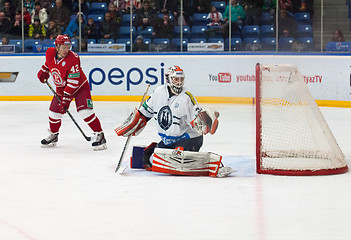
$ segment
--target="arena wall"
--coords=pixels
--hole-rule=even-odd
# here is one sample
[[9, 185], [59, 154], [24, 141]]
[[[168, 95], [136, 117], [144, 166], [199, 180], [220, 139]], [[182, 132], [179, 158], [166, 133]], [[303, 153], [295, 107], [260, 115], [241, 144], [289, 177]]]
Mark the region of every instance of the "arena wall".
[[[100, 54], [81, 54], [81, 63], [90, 85], [94, 101], [139, 101], [147, 83], [151, 84], [151, 91], [157, 86], [165, 83], [164, 73], [171, 65], [179, 65], [184, 69], [186, 76], [185, 86], [196, 96], [199, 102], [216, 103], [241, 103], [250, 104], [254, 103], [255, 85], [255, 63], [270, 64], [295, 64], [299, 69], [314, 98], [320, 106], [351, 107], [351, 55], [333, 55], [313, 54], [309, 55], [287, 54], [274, 55], [266, 54], [212, 54], [120, 54], [116, 55]], [[45, 55], [8, 55], [0, 57], [0, 73], [19, 72], [17, 79], [13, 82], [0, 82], [0, 100], [4, 101], [37, 100], [50, 100], [52, 96], [48, 87], [40, 83], [36, 76], [38, 71], [45, 60]]]

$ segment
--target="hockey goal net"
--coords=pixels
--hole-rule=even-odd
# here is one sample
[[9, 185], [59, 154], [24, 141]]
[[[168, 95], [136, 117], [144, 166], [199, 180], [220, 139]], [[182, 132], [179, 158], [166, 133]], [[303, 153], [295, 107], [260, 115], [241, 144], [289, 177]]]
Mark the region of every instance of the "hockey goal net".
[[256, 149], [257, 173], [261, 173], [283, 175], [322, 175], [343, 173], [349, 171], [345, 158], [319, 108], [315, 101], [312, 97], [301, 75], [296, 66], [292, 65], [266, 65], [256, 64]]

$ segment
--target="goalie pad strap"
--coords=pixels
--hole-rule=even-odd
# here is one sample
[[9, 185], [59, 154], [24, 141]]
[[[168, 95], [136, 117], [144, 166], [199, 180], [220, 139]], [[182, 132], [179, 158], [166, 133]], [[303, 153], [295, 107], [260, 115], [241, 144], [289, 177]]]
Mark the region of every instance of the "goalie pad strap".
[[131, 135], [134, 136], [138, 135], [144, 129], [146, 125], [146, 118], [142, 115], [140, 113], [136, 108], [132, 114], [119, 126], [115, 129], [115, 131], [118, 136], [122, 136], [127, 137]]
[[207, 176], [216, 177], [217, 175], [222, 158], [223, 157], [215, 153], [207, 152], [198, 152], [184, 151], [177, 149], [171, 149], [155, 148], [154, 154], [153, 156], [152, 171], [165, 173], [177, 175], [200, 176]]

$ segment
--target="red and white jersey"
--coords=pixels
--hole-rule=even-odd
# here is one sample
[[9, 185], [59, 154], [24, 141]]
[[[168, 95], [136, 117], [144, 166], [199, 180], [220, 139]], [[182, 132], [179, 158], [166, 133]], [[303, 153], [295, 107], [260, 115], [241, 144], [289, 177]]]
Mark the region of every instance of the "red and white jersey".
[[46, 60], [44, 65], [42, 65], [42, 69], [45, 73], [49, 71], [56, 86], [56, 90], [58, 95], [62, 96], [65, 94], [69, 95], [73, 95], [87, 80], [86, 76], [83, 71], [81, 67], [80, 60], [79, 56], [70, 50], [67, 56], [57, 61], [56, 54], [57, 54], [56, 49], [52, 47], [46, 51]]
[[184, 88], [179, 95], [170, 96], [167, 85], [161, 85], [154, 90], [154, 91], [139, 110], [143, 115], [149, 118], [154, 117], [157, 122], [158, 133], [165, 145], [169, 145], [184, 139], [197, 137], [201, 135], [193, 129], [190, 122], [195, 118], [202, 109], [198, 104], [194, 96]]

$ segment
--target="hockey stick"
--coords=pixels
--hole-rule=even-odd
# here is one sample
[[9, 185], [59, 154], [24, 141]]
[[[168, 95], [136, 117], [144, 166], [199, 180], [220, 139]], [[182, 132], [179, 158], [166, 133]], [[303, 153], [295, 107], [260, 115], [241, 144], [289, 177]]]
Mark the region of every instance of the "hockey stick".
[[[121, 168], [120, 169], [122, 161], [126, 150], [131, 138], [131, 134], [130, 136], [128, 136], [123, 149], [119, 160], [115, 170], [115, 172], [121, 173], [119, 174], [123, 173], [126, 168], [127, 167]], [[147, 84], [147, 86], [144, 94], [141, 101], [138, 110], [141, 107], [144, 101], [147, 94], [148, 90], [150, 86], [150, 84]]]
[[[85, 134], [76, 121], [67, 108], [65, 108], [65, 110], [74, 123], [81, 133], [86, 140], [89, 141], [91, 140], [91, 137], [86, 136]], [[61, 100], [54, 89], [52, 87], [49, 83], [50, 82], [46, 81], [45, 82], [48, 86], [54, 95], [57, 99], [60, 104]]]

